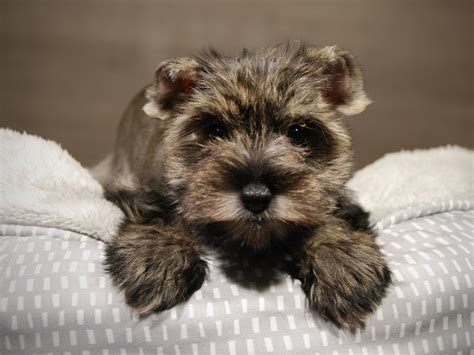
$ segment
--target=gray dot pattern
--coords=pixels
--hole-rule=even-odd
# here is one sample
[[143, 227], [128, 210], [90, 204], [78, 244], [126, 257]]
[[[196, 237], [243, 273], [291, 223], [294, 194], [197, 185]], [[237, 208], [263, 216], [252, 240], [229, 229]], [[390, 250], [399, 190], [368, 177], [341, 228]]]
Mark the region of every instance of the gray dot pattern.
[[417, 354], [473, 354], [474, 307], [473, 286], [474, 213], [470, 201], [447, 201], [442, 203], [408, 209], [392, 215], [376, 224], [380, 232], [379, 241], [394, 273], [394, 284], [383, 304], [368, 322], [366, 328], [353, 335], [347, 334], [320, 320], [318, 316], [309, 311], [298, 281], [251, 264], [244, 260], [239, 263], [210, 260], [210, 275], [201, 290], [195, 293], [190, 301], [144, 320], [137, 320], [124, 304], [121, 295], [114, 290], [102, 267], [104, 244], [88, 237], [67, 231], [50, 228], [6, 225], [0, 226], [0, 354], [174, 354], [178, 355], [221, 354]]

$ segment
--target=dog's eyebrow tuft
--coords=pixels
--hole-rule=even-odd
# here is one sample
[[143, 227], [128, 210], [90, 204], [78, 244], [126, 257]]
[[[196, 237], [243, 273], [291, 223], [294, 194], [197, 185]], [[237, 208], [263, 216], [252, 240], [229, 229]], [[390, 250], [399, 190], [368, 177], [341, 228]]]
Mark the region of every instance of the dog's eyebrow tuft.
[[202, 112], [202, 113], [194, 115], [187, 120], [183, 127], [180, 131], [180, 136], [186, 136], [191, 134], [195, 132], [205, 126], [215, 122], [221, 122], [223, 121], [220, 115], [215, 114], [208, 112]]

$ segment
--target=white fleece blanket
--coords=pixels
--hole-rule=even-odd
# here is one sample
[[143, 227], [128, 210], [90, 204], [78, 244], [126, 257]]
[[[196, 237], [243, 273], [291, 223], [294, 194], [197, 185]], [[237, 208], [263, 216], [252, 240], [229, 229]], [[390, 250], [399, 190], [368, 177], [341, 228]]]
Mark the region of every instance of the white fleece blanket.
[[73, 231], [103, 240], [109, 239], [115, 232], [123, 216], [119, 208], [103, 198], [101, 185], [95, 181], [87, 170], [56, 143], [33, 135], [23, 134], [7, 129], [0, 129], [0, 223], [46, 227], [50, 227]]
[[[114, 234], [123, 217], [121, 211], [102, 197], [103, 189], [86, 169], [56, 143], [34, 136], [5, 129], [0, 129], [0, 224], [11, 224], [50, 227], [73, 231], [106, 241]], [[447, 198], [454, 199], [474, 199], [473, 180], [474, 152], [460, 147], [450, 146], [424, 150], [407, 151], [389, 154], [357, 172], [348, 185], [356, 194], [360, 202], [371, 214], [374, 222], [393, 212], [416, 204], [440, 201]]]
[[474, 151], [456, 146], [448, 146], [422, 150], [402, 151], [388, 154], [362, 169], [356, 172], [347, 185], [356, 192], [357, 198], [361, 205], [367, 210], [371, 212], [372, 221], [375, 222], [392, 213], [419, 204], [426, 204], [455, 199], [474, 200]]

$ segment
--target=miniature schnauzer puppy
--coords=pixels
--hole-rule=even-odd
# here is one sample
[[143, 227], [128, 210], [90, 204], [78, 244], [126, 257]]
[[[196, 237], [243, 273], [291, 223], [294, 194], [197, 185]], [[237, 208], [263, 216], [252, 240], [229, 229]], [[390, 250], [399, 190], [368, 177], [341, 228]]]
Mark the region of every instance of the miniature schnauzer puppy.
[[363, 326], [365, 320], [381, 302], [391, 282], [391, 274], [368, 223], [368, 214], [352, 200], [345, 186], [351, 172], [352, 153], [351, 142], [342, 117], [361, 113], [370, 102], [364, 91], [361, 69], [351, 54], [336, 47], [317, 48], [306, 44], [273, 47], [254, 52], [244, 50], [239, 57], [228, 57], [212, 50], [194, 58], [180, 58], [162, 63], [156, 71], [153, 82], [136, 96], [127, 109], [121, 122], [115, 152], [95, 171], [106, 189], [106, 196], [124, 210], [126, 219], [106, 249], [106, 268], [116, 287], [123, 291], [127, 304], [141, 316], [168, 309], [187, 299], [202, 286], [208, 268], [203, 257], [210, 250], [237, 255], [273, 255], [285, 261], [285, 271], [300, 281], [310, 306], [323, 318], [341, 328], [352, 330]]

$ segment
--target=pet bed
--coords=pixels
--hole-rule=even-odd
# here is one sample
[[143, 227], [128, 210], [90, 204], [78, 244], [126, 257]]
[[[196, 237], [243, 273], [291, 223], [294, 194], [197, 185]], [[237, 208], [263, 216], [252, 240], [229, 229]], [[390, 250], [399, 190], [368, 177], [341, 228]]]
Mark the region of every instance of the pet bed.
[[336, 354], [473, 354], [474, 304], [473, 291], [474, 201], [472, 187], [473, 152], [455, 147], [391, 154], [358, 172], [348, 185], [356, 191], [362, 204], [371, 211], [379, 234], [378, 240], [394, 274], [394, 283], [382, 305], [368, 321], [365, 329], [349, 335], [322, 321], [308, 309], [299, 282], [246, 262], [236, 263], [211, 259], [209, 278], [188, 302], [144, 320], [134, 319], [102, 268], [104, 242], [113, 234], [121, 220], [121, 211], [101, 198], [102, 189], [84, 169], [56, 144], [39, 138], [0, 129], [0, 317], [0, 353], [5, 354], [261, 354], [267, 353]]

